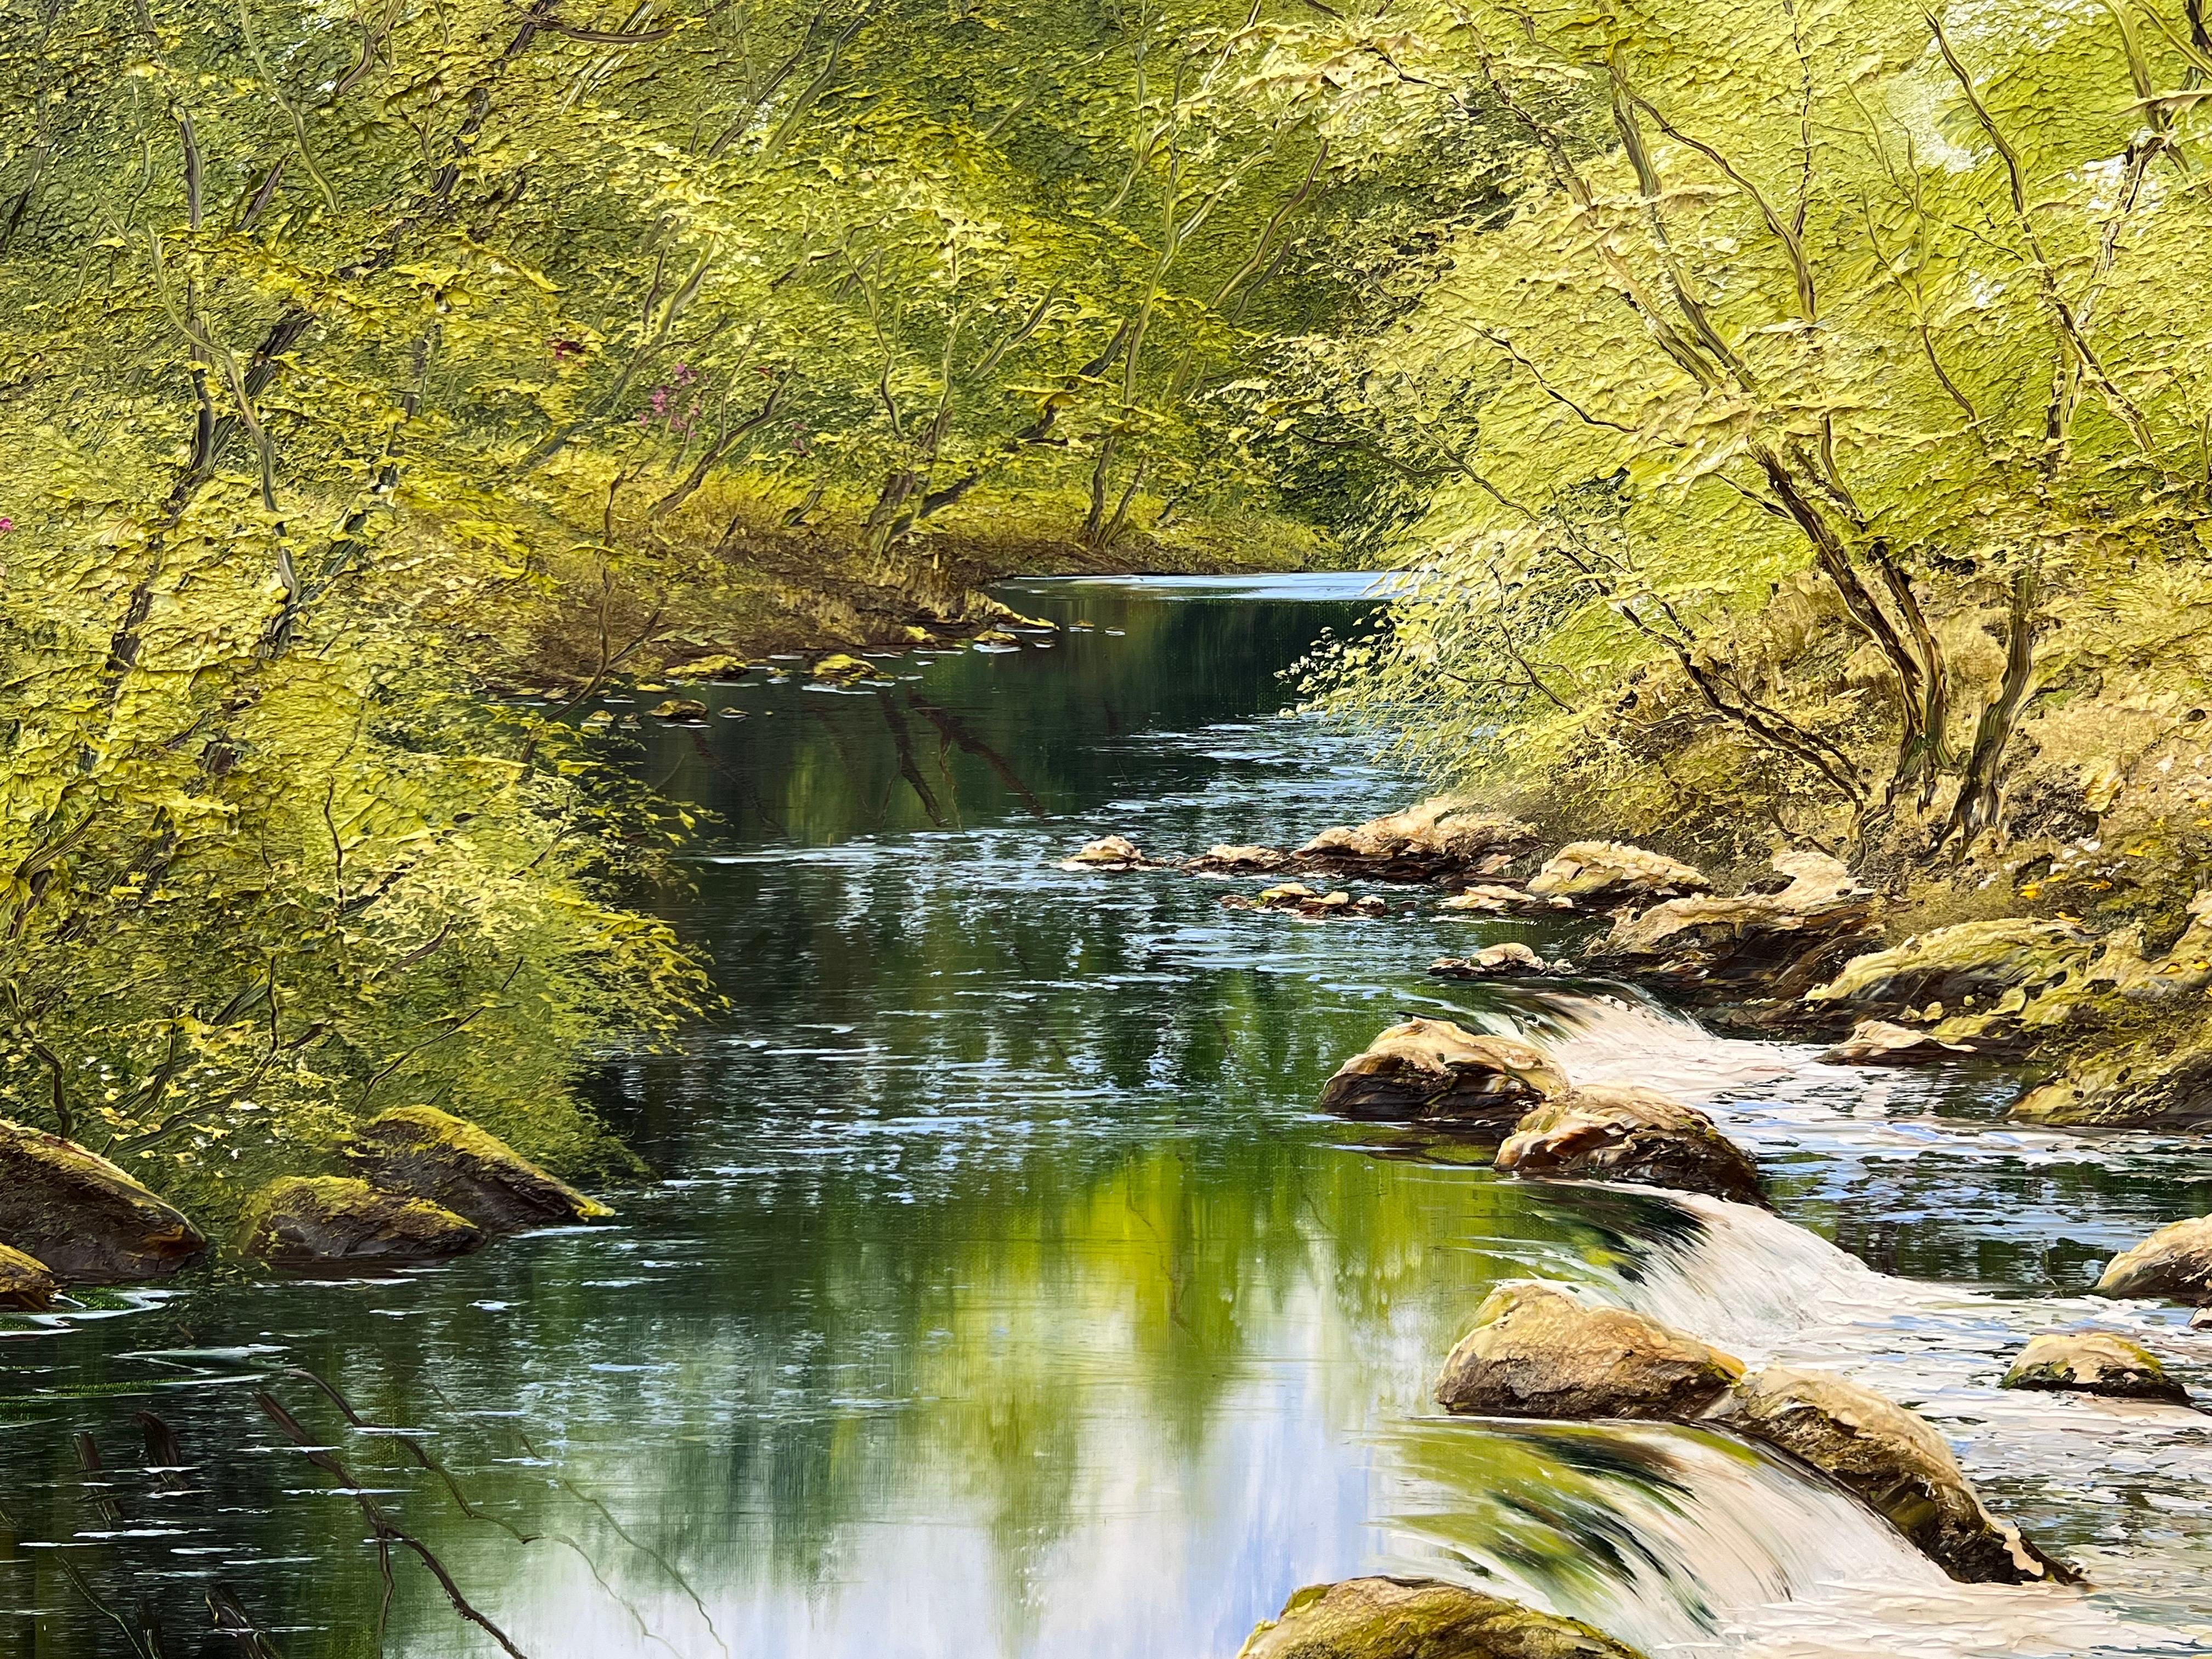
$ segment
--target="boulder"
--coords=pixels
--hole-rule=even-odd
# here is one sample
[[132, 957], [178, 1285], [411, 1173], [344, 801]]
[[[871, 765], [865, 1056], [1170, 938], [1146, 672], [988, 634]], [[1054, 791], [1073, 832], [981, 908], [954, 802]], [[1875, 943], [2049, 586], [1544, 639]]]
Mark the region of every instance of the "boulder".
[[488, 1132], [434, 1108], [417, 1105], [386, 1111], [358, 1131], [347, 1147], [347, 1158], [376, 1188], [422, 1199], [453, 1212], [490, 1234], [603, 1219], [613, 1212], [524, 1158]]
[[1342, 1065], [1324, 1086], [1320, 1103], [1324, 1110], [1360, 1119], [1441, 1121], [1505, 1135], [1531, 1106], [1568, 1088], [1567, 1079], [1539, 1049], [1516, 1038], [1478, 1036], [1449, 1021], [1417, 1018], [1385, 1029], [1367, 1048]]
[[1589, 1085], [1576, 1088], [1535, 1108], [1523, 1118], [1497, 1154], [1496, 1169], [1516, 1176], [1620, 1182], [1699, 1193], [1739, 1203], [1767, 1206], [1754, 1161], [1704, 1113], [1651, 1090], [1626, 1085]]
[[1944, 1041], [1931, 1033], [1877, 1019], [1861, 1021], [1846, 1037], [1818, 1057], [1825, 1063], [1860, 1066], [1911, 1066], [1937, 1062], [1974, 1053], [1972, 1046]]
[[1884, 1517], [1955, 1580], [1969, 1583], [2076, 1582], [2073, 1571], [2048, 1559], [2010, 1523], [1989, 1513], [1941, 1436], [1922, 1418], [1868, 1389], [1824, 1373], [1771, 1365], [1737, 1382], [1706, 1418], [1795, 1456], [1827, 1474]]
[[1301, 883], [1289, 883], [1266, 889], [1254, 896], [1226, 896], [1220, 901], [1224, 908], [1246, 910], [1277, 910], [1316, 919], [1352, 915], [1371, 917], [1389, 915], [1389, 902], [1376, 895], [1353, 899], [1348, 892], [1340, 890], [1322, 894]]
[[110, 1161], [72, 1142], [28, 1127], [0, 1121], [0, 1239], [42, 1262], [59, 1283], [115, 1284], [168, 1276], [198, 1259], [207, 1249], [207, 1241], [185, 1217]]
[[475, 1249], [485, 1243], [485, 1233], [459, 1215], [427, 1200], [380, 1191], [354, 1177], [289, 1177], [272, 1181], [251, 1200], [246, 1212], [244, 1249], [276, 1265], [301, 1267], [342, 1263], [393, 1266], [451, 1258]]
[[2212, 1215], [2170, 1224], [2108, 1263], [2095, 1285], [2097, 1294], [2116, 1297], [2162, 1298], [2198, 1307], [2212, 1306]]
[[1449, 1353], [1436, 1386], [1435, 1398], [1449, 1412], [1459, 1414], [1559, 1419], [1684, 1419], [1696, 1417], [1721, 1399], [1744, 1369], [1736, 1359], [1632, 1311], [1585, 1304], [1560, 1285], [1522, 1280], [1497, 1286], [1477, 1310], [1474, 1326]]
[[1992, 1000], [2017, 988], [2027, 995], [2087, 965], [2099, 946], [2095, 937], [2066, 923], [2008, 918], [1953, 925], [1909, 939], [1899, 945], [1856, 956], [1830, 981], [1807, 993], [1807, 1001], [1856, 1013], [1894, 1013], [1929, 1005], [1956, 1012], [1971, 1000]]
[[1580, 842], [1564, 846], [1527, 884], [1529, 896], [1540, 898], [1564, 897], [1586, 908], [1603, 908], [1632, 900], [1671, 897], [1707, 891], [1711, 883], [1701, 872], [1676, 860], [1626, 843], [1607, 842]]
[[2191, 1129], [2212, 1122], [2212, 1048], [2177, 1043], [2170, 1032], [2111, 1048], [2101, 1047], [2074, 1057], [2063, 1074], [2024, 1092], [2009, 1108], [2014, 1119], [2052, 1126]]
[[1536, 833], [1530, 825], [1491, 816], [1469, 805], [1436, 799], [1358, 825], [1328, 829], [1296, 850], [1300, 867], [1396, 881], [1431, 881], [1493, 872], [1534, 843]]
[[52, 1307], [57, 1287], [55, 1278], [44, 1263], [20, 1250], [0, 1244], [0, 1309], [24, 1311], [43, 1311]]
[[1589, 951], [1590, 966], [1633, 979], [1660, 984], [1684, 996], [1749, 994], [1772, 1003], [1792, 1000], [1835, 972], [1844, 962], [1878, 945], [1877, 896], [1859, 884], [1839, 862], [1815, 852], [1778, 854], [1771, 865], [1787, 881], [1777, 890], [1720, 897], [1704, 896], [1668, 899], [1618, 921]]
[[2000, 1385], [2008, 1389], [2078, 1392], [2108, 1397], [2184, 1405], [2191, 1404], [2187, 1390], [2167, 1376], [2160, 1361], [2144, 1346], [2116, 1334], [2100, 1331], [2044, 1334], [2031, 1340], [2012, 1363]]
[[1463, 979], [1478, 979], [1539, 975], [1553, 971], [1557, 965], [1547, 962], [1528, 945], [1516, 942], [1504, 942], [1485, 948], [1468, 957], [1444, 957], [1433, 962], [1426, 971], [1435, 975]]
[[1586, 1625], [1437, 1580], [1377, 1577], [1307, 1587], [1294, 1593], [1277, 1618], [1257, 1626], [1237, 1659], [1638, 1659], [1638, 1655]]
[[656, 720], [672, 722], [692, 722], [703, 720], [708, 713], [707, 705], [702, 700], [672, 697], [661, 702], [647, 712]]
[[1210, 875], [1269, 875], [1292, 869], [1297, 862], [1293, 854], [1278, 848], [1253, 845], [1215, 844], [1203, 854], [1187, 861], [1183, 867], [1191, 873]]
[[868, 677], [875, 672], [874, 666], [864, 659], [852, 654], [840, 653], [824, 656], [813, 662], [811, 672], [817, 680], [827, 681], [848, 680]]

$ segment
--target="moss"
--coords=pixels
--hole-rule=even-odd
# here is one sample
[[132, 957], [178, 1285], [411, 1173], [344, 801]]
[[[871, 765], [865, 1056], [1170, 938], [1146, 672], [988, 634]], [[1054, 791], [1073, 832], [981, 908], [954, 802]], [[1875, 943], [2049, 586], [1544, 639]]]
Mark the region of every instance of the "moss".
[[1307, 1587], [1292, 1594], [1278, 1618], [1258, 1626], [1240, 1652], [1239, 1659], [1639, 1659], [1633, 1651], [1585, 1624], [1436, 1580], [1370, 1577]]
[[334, 1261], [398, 1262], [440, 1259], [471, 1251], [483, 1243], [483, 1232], [460, 1216], [422, 1199], [380, 1191], [362, 1180], [341, 1176], [286, 1176], [268, 1183], [248, 1202], [240, 1241], [246, 1253], [282, 1264], [303, 1265]]
[[362, 1127], [347, 1148], [347, 1157], [380, 1187], [432, 1200], [492, 1231], [514, 1231], [538, 1226], [606, 1218], [612, 1210], [560, 1181], [477, 1125], [433, 1107], [422, 1105], [389, 1109]]

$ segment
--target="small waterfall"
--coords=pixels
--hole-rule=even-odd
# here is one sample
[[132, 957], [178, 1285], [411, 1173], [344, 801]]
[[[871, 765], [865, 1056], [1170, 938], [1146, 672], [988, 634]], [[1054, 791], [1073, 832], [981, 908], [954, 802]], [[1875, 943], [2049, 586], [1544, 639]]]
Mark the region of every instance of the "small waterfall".
[[1580, 1618], [1653, 1656], [1755, 1656], [1757, 1659], [1996, 1659], [1997, 1655], [2080, 1659], [2087, 1655], [2189, 1651], [2154, 1632], [2137, 1630], [2069, 1589], [1960, 1585], [1843, 1492], [1727, 1436], [1693, 1428], [1626, 1424], [1577, 1425], [1430, 1419], [1410, 1424], [1392, 1440], [1395, 1544], [1385, 1571], [1434, 1574]]
[[1808, 1334], [1829, 1328], [1881, 1327], [1929, 1310], [1932, 1302], [1960, 1299], [1955, 1293], [1879, 1273], [1820, 1237], [1765, 1211], [1698, 1194], [1671, 1193], [1665, 1195], [1697, 1224], [1655, 1234], [1642, 1259], [1615, 1272], [1604, 1287], [1612, 1300], [1753, 1360], [1804, 1346]]

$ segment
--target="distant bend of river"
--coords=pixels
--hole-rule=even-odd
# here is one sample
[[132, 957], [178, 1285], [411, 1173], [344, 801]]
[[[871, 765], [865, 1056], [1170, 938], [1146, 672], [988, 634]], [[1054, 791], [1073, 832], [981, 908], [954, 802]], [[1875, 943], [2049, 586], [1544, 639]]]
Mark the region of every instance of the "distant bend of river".
[[[7, 1322], [0, 1339], [0, 1651], [64, 1659], [133, 1651], [121, 1628], [155, 1620], [168, 1656], [247, 1653], [212, 1621], [249, 1620], [287, 1659], [375, 1655], [385, 1589], [364, 1501], [432, 1553], [475, 1610], [530, 1659], [1224, 1659], [1299, 1585], [1370, 1571], [1443, 1575], [1582, 1617], [1651, 1655], [1922, 1659], [2212, 1651], [2212, 1419], [2170, 1408], [1996, 1390], [2005, 1360], [2032, 1332], [2094, 1322], [2134, 1331], [2201, 1389], [2212, 1385], [2212, 1340], [2175, 1310], [2086, 1298], [2098, 1262], [2162, 1221], [2212, 1210], [2202, 1147], [2172, 1136], [2070, 1137], [2002, 1124], [2003, 1077], [1844, 1072], [1786, 1046], [1729, 1042], [1603, 987], [1544, 996], [1429, 979], [1429, 960], [1522, 933], [1393, 892], [1400, 915], [1319, 925], [1221, 908], [1229, 885], [1163, 871], [1088, 876], [1054, 867], [1082, 840], [1115, 830], [1163, 854], [1249, 840], [1279, 844], [1405, 804], [1415, 787], [1285, 707], [1283, 672], [1322, 631], [1361, 625], [1364, 578], [1024, 581], [1006, 591], [1018, 610], [1079, 626], [1006, 647], [884, 659], [879, 683], [833, 690], [791, 677], [704, 688], [705, 727], [641, 729], [645, 777], [714, 811], [675, 920], [711, 949], [727, 1006], [670, 1055], [615, 1058], [595, 1084], [607, 1115], [665, 1180], [621, 1198], [618, 1224], [538, 1234], [394, 1279], [210, 1285]], [[1955, 1586], [1837, 1491], [1722, 1435], [1680, 1427], [1448, 1420], [1428, 1400], [1437, 1367], [1491, 1284], [1529, 1275], [1573, 1280], [1743, 1354], [1836, 1368], [1927, 1413], [1998, 1510], [2088, 1571], [2094, 1592]], [[1704, 1103], [1759, 1156], [1782, 1218], [1632, 1189], [1498, 1180], [1477, 1149], [1319, 1118], [1311, 1103], [1334, 1066], [1408, 1012], [1536, 1036], [1579, 1079], [1647, 1081]], [[397, 1543], [380, 1652], [428, 1659], [502, 1652]], [[361, 1488], [309, 1462], [254, 1401], [278, 1396]], [[328, 1378], [363, 1419], [356, 1427], [291, 1366]], [[183, 1467], [167, 1467], [140, 1413], [174, 1430]]]

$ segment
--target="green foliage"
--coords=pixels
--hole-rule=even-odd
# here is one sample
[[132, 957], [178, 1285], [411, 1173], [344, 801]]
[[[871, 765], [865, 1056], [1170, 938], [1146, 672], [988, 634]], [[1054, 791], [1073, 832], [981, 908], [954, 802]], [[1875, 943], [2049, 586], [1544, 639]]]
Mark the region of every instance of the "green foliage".
[[1452, 267], [1402, 321], [1365, 339], [1355, 375], [1334, 364], [1281, 404], [1291, 422], [1362, 444], [1422, 483], [1419, 519], [1396, 543], [1419, 570], [1388, 633], [1320, 665], [1338, 709], [1403, 730], [1407, 750], [1447, 775], [1495, 767], [1646, 830], [1695, 815], [1918, 854], [1990, 830], [2008, 767], [2094, 763], [2051, 725], [2071, 702], [2144, 696], [2169, 724], [2194, 697], [2212, 594], [2204, 580], [2211, 222], [2203, 187], [2212, 46], [2194, 9], [2174, 4], [1949, 6], [1597, 2], [1518, 9], [1454, 5], [1360, 28], [1319, 27], [1275, 66], [1346, 124], [1377, 107], [1450, 111], [1496, 136], [1510, 209], [1454, 241]]

